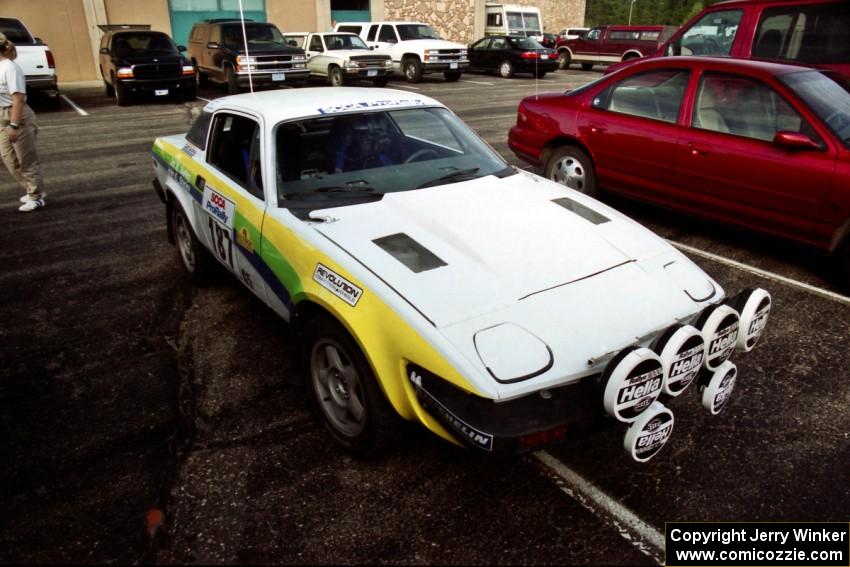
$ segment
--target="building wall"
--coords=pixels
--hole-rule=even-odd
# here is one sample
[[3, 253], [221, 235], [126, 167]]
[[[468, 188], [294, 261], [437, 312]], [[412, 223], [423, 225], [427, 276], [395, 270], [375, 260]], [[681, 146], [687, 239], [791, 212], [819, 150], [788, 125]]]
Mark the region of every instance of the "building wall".
[[[317, 15], [317, 6], [318, 0], [266, 0], [266, 12], [268, 21], [275, 24], [282, 32], [309, 32], [326, 30], [318, 30]], [[328, 22], [330, 8], [328, 3]]]
[[[437, 32], [443, 38], [465, 44], [474, 41], [473, 32], [474, 22], [475, 0], [383, 0], [384, 20], [391, 21], [397, 20], [418, 21], [431, 25]], [[382, 0], [372, 0], [373, 5]]]
[[164, 32], [171, 35], [172, 31], [168, 4], [167, 0], [105, 0], [107, 17], [110, 24], [150, 24], [152, 30]]
[[558, 33], [562, 29], [568, 27], [583, 27], [586, 4], [586, 0], [514, 0], [510, 3], [529, 6], [537, 6], [540, 10], [543, 22], [543, 30], [547, 32]]

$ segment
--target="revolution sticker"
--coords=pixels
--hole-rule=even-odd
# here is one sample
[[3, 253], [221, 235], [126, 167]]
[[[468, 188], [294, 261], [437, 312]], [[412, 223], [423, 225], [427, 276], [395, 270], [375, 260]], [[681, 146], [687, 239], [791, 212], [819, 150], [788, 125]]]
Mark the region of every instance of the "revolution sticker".
[[662, 335], [654, 348], [662, 360], [664, 370], [663, 393], [674, 398], [679, 395], [693, 382], [702, 366], [705, 355], [705, 342], [700, 332], [692, 326], [675, 325]]
[[737, 341], [737, 348], [744, 352], [749, 352], [755, 347], [767, 324], [772, 304], [771, 295], [763, 288], [743, 290], [739, 295], [735, 303], [741, 318], [741, 328]]
[[603, 397], [603, 406], [607, 414], [622, 422], [632, 422], [655, 401], [661, 393], [664, 374], [662, 361], [658, 355], [648, 348], [640, 347], [630, 347], [623, 350], [610, 361], [604, 370], [602, 378], [605, 385]]
[[624, 447], [636, 462], [646, 462], [658, 453], [670, 438], [673, 430], [674, 418], [672, 412], [659, 402], [653, 402], [649, 409], [640, 416], [627, 430], [624, 440]]
[[725, 361], [712, 374], [707, 374], [700, 385], [702, 406], [713, 415], [717, 415], [724, 409], [728, 402], [734, 389], [736, 383], [737, 371], [735, 364], [730, 361]]
[[707, 350], [704, 362], [705, 369], [713, 370], [717, 368], [730, 357], [734, 350], [737, 341], [739, 329], [739, 315], [737, 311], [727, 305], [713, 305], [706, 308], [698, 318], [697, 325], [701, 330]]
[[314, 272], [313, 279], [323, 287], [329, 290], [335, 295], [339, 297], [352, 306], [356, 306], [363, 292], [362, 289], [329, 268], [319, 263]]

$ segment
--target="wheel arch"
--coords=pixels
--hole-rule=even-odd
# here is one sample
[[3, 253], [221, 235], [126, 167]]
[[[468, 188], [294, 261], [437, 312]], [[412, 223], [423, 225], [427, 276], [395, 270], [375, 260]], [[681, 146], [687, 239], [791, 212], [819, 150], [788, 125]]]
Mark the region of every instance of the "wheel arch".
[[403, 61], [407, 59], [416, 59], [417, 61], [421, 63], [422, 58], [417, 53], [413, 52], [407, 52], [402, 55], [401, 60], [402, 61]]
[[842, 246], [850, 246], [850, 218], [847, 218], [835, 232], [831, 241], [828, 252], [832, 255], [836, 253]]
[[544, 168], [551, 152], [560, 147], [567, 146], [573, 146], [578, 148], [585, 152], [589, 157], [594, 168], [596, 168], [595, 159], [593, 154], [587, 145], [577, 138], [562, 135], [554, 138], [546, 143], [543, 148], [540, 155], [540, 161]]
[[636, 50], [632, 49], [625, 52], [621, 57], [621, 61], [625, 61], [631, 59], [638, 58], [642, 58], [643, 54]]

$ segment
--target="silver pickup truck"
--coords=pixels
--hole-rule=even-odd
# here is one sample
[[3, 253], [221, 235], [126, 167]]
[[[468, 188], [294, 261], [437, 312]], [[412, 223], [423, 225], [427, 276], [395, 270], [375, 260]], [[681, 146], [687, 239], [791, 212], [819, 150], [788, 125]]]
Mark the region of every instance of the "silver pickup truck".
[[46, 95], [51, 103], [57, 107], [60, 103], [54, 57], [47, 45], [39, 38], [33, 36], [19, 19], [8, 17], [0, 17], [0, 31], [11, 41], [15, 44], [18, 55], [16, 61], [22, 68], [25, 74], [28, 96], [37, 93]]

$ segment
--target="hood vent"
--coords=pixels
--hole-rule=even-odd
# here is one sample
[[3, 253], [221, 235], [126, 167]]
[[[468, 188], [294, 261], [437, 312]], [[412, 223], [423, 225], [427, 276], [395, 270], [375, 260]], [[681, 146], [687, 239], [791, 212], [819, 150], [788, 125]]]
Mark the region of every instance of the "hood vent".
[[596, 225], [602, 224], [610, 221], [610, 219], [588, 207], [570, 199], [565, 197], [552, 200], [552, 202], [568, 210], [590, 222]]
[[403, 233], [398, 233], [373, 240], [374, 243], [408, 268], [415, 273], [426, 271], [448, 265], [435, 255], [409, 236]]

